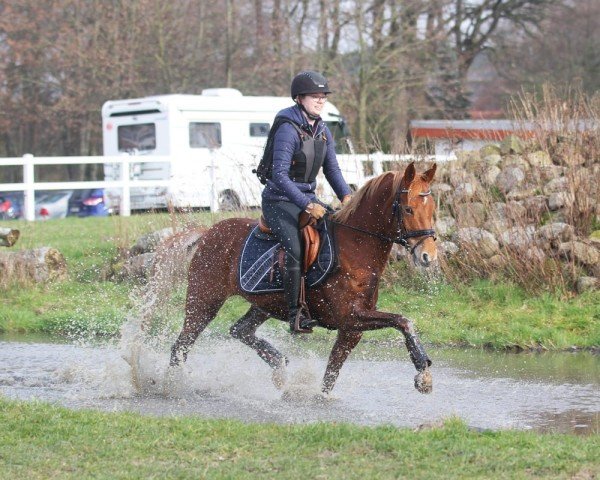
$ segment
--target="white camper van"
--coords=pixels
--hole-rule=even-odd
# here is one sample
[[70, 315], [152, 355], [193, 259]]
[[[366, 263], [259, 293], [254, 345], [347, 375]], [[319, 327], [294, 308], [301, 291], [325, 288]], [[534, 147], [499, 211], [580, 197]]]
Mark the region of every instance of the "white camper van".
[[[131, 188], [131, 209], [136, 210], [164, 208], [169, 204], [177, 208], [198, 207], [209, 207], [215, 210], [260, 205], [261, 186], [253, 170], [260, 160], [271, 123], [278, 111], [293, 104], [291, 98], [244, 96], [236, 89], [219, 88], [204, 90], [201, 95], [163, 95], [136, 99], [107, 101], [102, 108], [104, 155], [156, 155], [165, 157], [166, 162], [133, 164], [132, 178], [142, 180], [170, 180], [170, 187]], [[327, 103], [322, 116], [334, 135], [339, 154], [353, 153], [344, 122], [334, 105]], [[351, 155], [339, 155], [340, 166], [348, 183], [355, 188], [363, 184], [362, 167]], [[105, 179], [117, 180], [120, 174], [119, 166], [105, 163]], [[320, 181], [319, 197], [327, 202], [334, 198], [326, 182]], [[118, 205], [118, 191], [108, 192], [112, 205]]]

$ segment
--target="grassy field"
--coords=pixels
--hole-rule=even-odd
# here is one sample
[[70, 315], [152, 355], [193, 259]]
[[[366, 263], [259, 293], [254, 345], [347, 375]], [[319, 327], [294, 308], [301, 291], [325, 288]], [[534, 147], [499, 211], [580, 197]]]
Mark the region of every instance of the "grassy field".
[[[218, 479], [286, 479], [309, 478], [335, 479], [450, 478], [597, 478], [600, 474], [600, 435], [584, 437], [516, 431], [474, 432], [457, 420], [417, 431], [387, 427], [368, 428], [342, 424], [275, 425], [195, 418], [156, 418], [134, 414], [74, 411], [39, 403], [18, 403], [0, 397], [0, 479], [96, 478], [101, 479], [203, 478]], [[164, 215], [59, 220], [42, 223], [14, 223], [22, 230], [19, 249], [47, 245], [59, 249], [68, 260], [69, 280], [42, 285], [12, 285], [0, 292], [0, 333], [36, 332], [77, 336], [115, 335], [131, 309], [131, 283], [107, 281], [110, 263], [141, 234], [171, 225], [215, 221], [208, 213], [175, 218]], [[426, 284], [420, 279], [395, 270], [400, 265], [392, 266], [380, 296], [379, 308], [403, 313], [414, 319], [426, 342], [502, 348], [518, 346], [556, 348], [600, 346], [600, 298], [596, 292], [568, 299], [547, 295], [532, 297], [515, 287], [481, 282], [458, 288], [442, 283]], [[243, 314], [247, 306], [239, 297], [227, 302], [211, 329], [224, 335], [230, 323]], [[184, 286], [177, 287], [170, 299], [167, 320], [177, 329], [183, 317]], [[397, 332], [370, 332], [366, 338], [387, 339], [398, 336]], [[331, 338], [330, 334], [317, 329], [310, 348], [319, 348], [318, 338]], [[273, 321], [269, 328], [279, 328]]]
[[496, 479], [563, 478], [592, 479], [600, 475], [600, 436], [579, 437], [575, 436], [512, 431], [490, 432], [471, 431], [459, 421], [451, 420], [440, 426], [414, 431], [392, 427], [369, 428], [342, 424], [278, 425], [251, 425], [233, 421], [218, 421], [193, 418], [163, 418], [143, 417], [137, 414], [72, 411], [42, 404], [9, 402], [0, 400], [0, 478], [48, 479], [52, 478], [139, 479], [182, 479], [186, 478], [235, 479], [296, 479], [300, 478], [345, 479], [437, 479], [492, 478]]
[[[36, 223], [12, 222], [21, 232], [22, 236], [15, 248], [31, 248], [39, 246], [53, 246], [64, 254], [68, 262], [69, 280], [42, 285], [13, 285], [3, 289], [0, 307], [0, 332], [11, 333], [41, 332], [74, 335], [115, 335], [131, 308], [130, 295], [132, 284], [107, 281], [111, 259], [117, 258], [120, 251], [131, 246], [141, 234], [170, 226], [181, 227], [191, 224], [210, 224], [216, 219], [209, 213], [198, 214], [171, 216], [164, 214], [101, 218], [72, 218]], [[570, 299], [548, 294], [532, 296], [515, 286], [482, 281], [458, 287], [440, 283], [428, 284], [421, 279], [399, 271], [400, 265], [390, 267], [380, 295], [379, 309], [403, 314], [414, 319], [423, 338], [427, 343], [480, 347], [565, 349], [573, 346], [584, 348], [600, 346], [600, 292], [590, 292]], [[235, 298], [228, 302], [211, 328], [225, 331], [232, 322], [244, 313], [247, 306], [243, 299]], [[176, 329], [182, 322], [184, 287], [179, 287], [173, 295], [170, 321]], [[398, 335], [390, 331], [367, 333], [366, 338], [383, 339]], [[325, 334], [318, 331], [315, 338]]]

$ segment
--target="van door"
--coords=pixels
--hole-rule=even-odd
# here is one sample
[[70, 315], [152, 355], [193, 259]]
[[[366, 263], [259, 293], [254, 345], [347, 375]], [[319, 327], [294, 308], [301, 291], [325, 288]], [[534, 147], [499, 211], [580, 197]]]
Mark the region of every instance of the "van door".
[[[146, 108], [136, 105], [131, 109], [118, 108], [103, 118], [104, 128], [104, 155], [119, 155], [128, 154], [136, 156], [170, 155], [170, 146], [167, 113], [157, 108]], [[155, 208], [165, 208], [167, 204], [167, 187], [158, 187], [131, 188], [131, 210], [145, 210]], [[171, 173], [170, 162], [146, 163], [131, 162], [130, 178], [142, 180], [169, 180]], [[120, 176], [120, 164], [104, 164], [105, 180], [118, 180]], [[120, 191], [111, 189], [107, 191], [110, 205], [115, 207], [120, 200]]]

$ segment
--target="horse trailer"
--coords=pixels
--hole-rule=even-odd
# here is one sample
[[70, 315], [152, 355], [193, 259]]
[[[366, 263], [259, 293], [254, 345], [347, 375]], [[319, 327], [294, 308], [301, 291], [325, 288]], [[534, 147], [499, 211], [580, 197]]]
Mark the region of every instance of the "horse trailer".
[[[245, 96], [237, 90], [226, 88], [204, 89], [201, 95], [172, 94], [133, 99], [107, 101], [102, 107], [103, 149], [105, 156], [122, 155], [159, 156], [166, 161], [133, 163], [130, 172], [131, 180], [168, 180], [168, 186], [135, 188], [132, 182], [131, 210], [163, 209], [169, 207], [180, 209], [191, 208], [232, 209], [260, 206], [261, 183], [252, 171], [260, 161], [270, 126], [277, 112], [293, 104], [289, 97], [269, 97]], [[328, 101], [321, 116], [334, 135], [341, 169], [348, 183], [355, 189], [364, 182], [363, 166], [353, 152], [345, 123], [336, 107]], [[108, 163], [104, 165], [105, 180], [118, 180], [121, 173], [118, 165]], [[317, 193], [324, 201], [332, 201], [334, 196], [327, 183], [321, 178]], [[107, 190], [110, 205], [116, 207], [119, 203], [120, 190]]]

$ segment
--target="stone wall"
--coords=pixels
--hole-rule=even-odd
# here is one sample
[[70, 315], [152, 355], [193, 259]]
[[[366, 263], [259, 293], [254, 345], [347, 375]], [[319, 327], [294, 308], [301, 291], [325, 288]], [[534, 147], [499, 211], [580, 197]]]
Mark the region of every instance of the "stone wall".
[[600, 274], [600, 231], [593, 231], [600, 223], [600, 159], [579, 154], [566, 148], [554, 149], [552, 154], [523, 142], [516, 137], [509, 137], [499, 146], [489, 145], [476, 152], [463, 152], [457, 161], [439, 165], [435, 183], [432, 188], [438, 202], [436, 227], [443, 255], [449, 257], [465, 250], [474, 252], [491, 266], [499, 268], [512, 258], [541, 265], [549, 259], [570, 265], [576, 276], [571, 281], [579, 291], [598, 287]]

